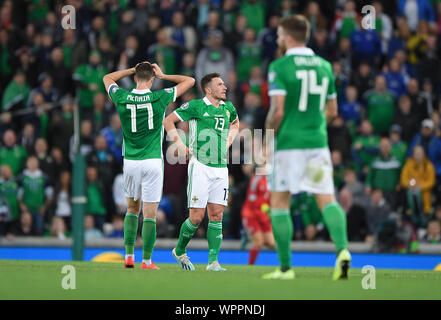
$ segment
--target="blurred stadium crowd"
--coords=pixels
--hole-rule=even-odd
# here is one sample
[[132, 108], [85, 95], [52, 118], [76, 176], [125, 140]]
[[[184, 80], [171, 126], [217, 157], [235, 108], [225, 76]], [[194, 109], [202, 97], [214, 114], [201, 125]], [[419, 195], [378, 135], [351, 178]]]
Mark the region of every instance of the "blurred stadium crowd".
[[[75, 0], [68, 1], [24, 0], [2, 0], [0, 6], [0, 236], [35, 235], [69, 237], [71, 229], [71, 172], [73, 156], [73, 109], [79, 108], [81, 115], [81, 151], [87, 158], [87, 215], [85, 219], [86, 237], [122, 237], [126, 202], [122, 189], [122, 135], [119, 117], [103, 86], [102, 78], [107, 72], [130, 67], [144, 60], [158, 63], [166, 74], [189, 74], [198, 80], [207, 73], [219, 72], [229, 87], [228, 98], [237, 108], [242, 128], [263, 128], [269, 105], [266, 76], [268, 64], [280, 54], [277, 49], [277, 25], [281, 17], [296, 13], [305, 14], [311, 23], [312, 31], [309, 46], [319, 55], [332, 62], [338, 93], [339, 116], [328, 125], [329, 141], [334, 168], [334, 178], [339, 200], [347, 213], [349, 240], [373, 242], [381, 252], [418, 252], [418, 241], [441, 244], [441, 0], [360, 1], [220, 0]], [[158, 237], [176, 237], [178, 227], [186, 217], [186, 165], [171, 165], [165, 162], [164, 196], [158, 211]], [[241, 238], [241, 210], [250, 178], [253, 174], [253, 164], [230, 165], [230, 199], [224, 222], [225, 238]], [[293, 197], [292, 212], [295, 223], [295, 239], [329, 239], [313, 197], [307, 193]], [[361, 29], [361, 7], [372, 3], [376, 9], [375, 30]], [[62, 29], [61, 7], [68, 3], [76, 8], [76, 29]], [[167, 114], [184, 102], [201, 96], [195, 87], [174, 104], [170, 104]], [[131, 78], [121, 80], [121, 86], [127, 89], [135, 87]], [[156, 79], [153, 90], [173, 85]], [[179, 127], [188, 133], [188, 125], [180, 122]], [[199, 237], [204, 235], [204, 228], [200, 228]], [[164, 142], [164, 153], [170, 143]]]

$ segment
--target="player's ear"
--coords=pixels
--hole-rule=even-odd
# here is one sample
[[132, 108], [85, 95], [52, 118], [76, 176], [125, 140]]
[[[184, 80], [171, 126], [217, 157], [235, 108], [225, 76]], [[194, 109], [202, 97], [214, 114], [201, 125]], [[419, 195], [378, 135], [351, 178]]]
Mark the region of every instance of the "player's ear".
[[137, 82], [137, 78], [135, 74], [134, 77], [134, 81]]

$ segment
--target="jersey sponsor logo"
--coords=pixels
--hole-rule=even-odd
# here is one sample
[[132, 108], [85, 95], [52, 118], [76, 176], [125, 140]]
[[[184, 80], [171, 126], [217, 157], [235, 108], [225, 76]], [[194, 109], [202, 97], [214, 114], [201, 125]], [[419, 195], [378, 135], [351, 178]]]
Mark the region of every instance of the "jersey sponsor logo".
[[180, 109], [182, 110], [186, 110], [189, 106], [189, 103], [183, 103], [185, 104], [181, 105]]
[[169, 93], [173, 93], [173, 88], [165, 88], [165, 90], [164, 88], [165, 92]]

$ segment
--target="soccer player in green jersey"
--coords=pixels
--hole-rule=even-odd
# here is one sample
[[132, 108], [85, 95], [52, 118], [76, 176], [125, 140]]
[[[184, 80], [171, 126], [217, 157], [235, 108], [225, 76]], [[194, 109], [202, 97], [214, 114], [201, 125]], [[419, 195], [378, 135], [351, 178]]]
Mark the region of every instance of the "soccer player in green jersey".
[[[228, 150], [237, 134], [239, 129], [239, 119], [235, 108], [231, 102], [225, 101], [227, 88], [219, 74], [213, 73], [205, 75], [201, 80], [201, 90], [206, 96], [202, 99], [196, 99], [185, 103], [171, 114], [164, 121], [164, 126], [168, 134], [177, 145], [179, 149], [191, 155], [188, 168], [188, 183], [187, 192], [189, 216], [181, 226], [178, 244], [172, 251], [173, 255], [183, 270], [195, 270], [186, 253], [186, 247], [204, 218], [207, 208], [209, 220], [207, 234], [209, 253], [208, 264], [206, 269], [210, 271], [224, 271], [217, 260], [222, 240], [222, 224], [223, 212], [228, 200], [228, 179], [227, 158]], [[189, 147], [185, 146], [176, 129], [175, 124], [179, 121], [189, 121], [190, 128]]]
[[[103, 81], [109, 95], [116, 107], [120, 116], [123, 133], [123, 151], [124, 161], [123, 168], [124, 190], [127, 200], [128, 207], [124, 222], [124, 240], [126, 252], [125, 261], [125, 268], [134, 268], [134, 248], [138, 226], [138, 220], [141, 198], [143, 203], [143, 225], [142, 229], [143, 251], [142, 269], [159, 269], [151, 260], [152, 253], [156, 239], [156, 212], [162, 195], [163, 183], [163, 157], [162, 153], [163, 131], [162, 123], [167, 105], [193, 86], [195, 81], [192, 77], [177, 75], [164, 75], [158, 65], [145, 62], [140, 62], [133, 68], [117, 71], [104, 76]], [[151, 88], [155, 77], [161, 79], [177, 83], [175, 87], [151, 92]], [[125, 77], [133, 75], [136, 85], [135, 89], [128, 91], [117, 86], [116, 82]]]
[[351, 259], [347, 246], [346, 215], [334, 197], [333, 170], [327, 139], [327, 122], [337, 116], [337, 108], [335, 82], [330, 63], [318, 56], [309, 48], [305, 46], [309, 38], [310, 28], [309, 22], [304, 16], [296, 15], [283, 18], [278, 26], [278, 46], [286, 54], [269, 65], [269, 94], [271, 98], [271, 106], [266, 123], [266, 129], [274, 129], [275, 135], [273, 169], [268, 180], [271, 193], [271, 220], [276, 243], [280, 266], [275, 272], [264, 275], [264, 279], [292, 279], [296, 276], [291, 268], [291, 254], [290, 245], [293, 234], [293, 226], [289, 210], [291, 195], [303, 191], [313, 193], [324, 220], [337, 251], [337, 259], [333, 276], [335, 280], [347, 277]]

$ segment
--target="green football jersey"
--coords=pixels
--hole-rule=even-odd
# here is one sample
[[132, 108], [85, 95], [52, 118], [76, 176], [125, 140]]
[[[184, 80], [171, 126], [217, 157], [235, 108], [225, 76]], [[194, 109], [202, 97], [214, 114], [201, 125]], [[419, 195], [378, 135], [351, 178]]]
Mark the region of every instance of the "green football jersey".
[[229, 124], [235, 122], [238, 118], [236, 110], [232, 103], [227, 101], [221, 101], [218, 108], [214, 107], [210, 101], [206, 98], [192, 100], [184, 104], [174, 111], [181, 121], [189, 121], [190, 128], [189, 141], [189, 148], [198, 161], [206, 165], [213, 167], [227, 167], [227, 152], [228, 154], [227, 144]]
[[147, 159], [162, 158], [162, 150], [163, 136], [164, 132], [162, 123], [165, 115], [165, 111], [168, 104], [176, 100], [176, 87], [168, 88], [156, 91], [134, 89], [129, 91], [123, 89], [114, 84], [109, 87], [109, 95], [116, 106], [120, 116], [123, 135], [123, 155], [125, 159], [134, 160], [142, 160]]
[[279, 95], [286, 95], [284, 115], [279, 129], [276, 136], [276, 150], [307, 149], [327, 147], [327, 125], [324, 110], [327, 100], [336, 98], [335, 82], [331, 64], [317, 55], [309, 48], [293, 48], [287, 51], [286, 55], [272, 62], [269, 67], [268, 79], [270, 96]]

